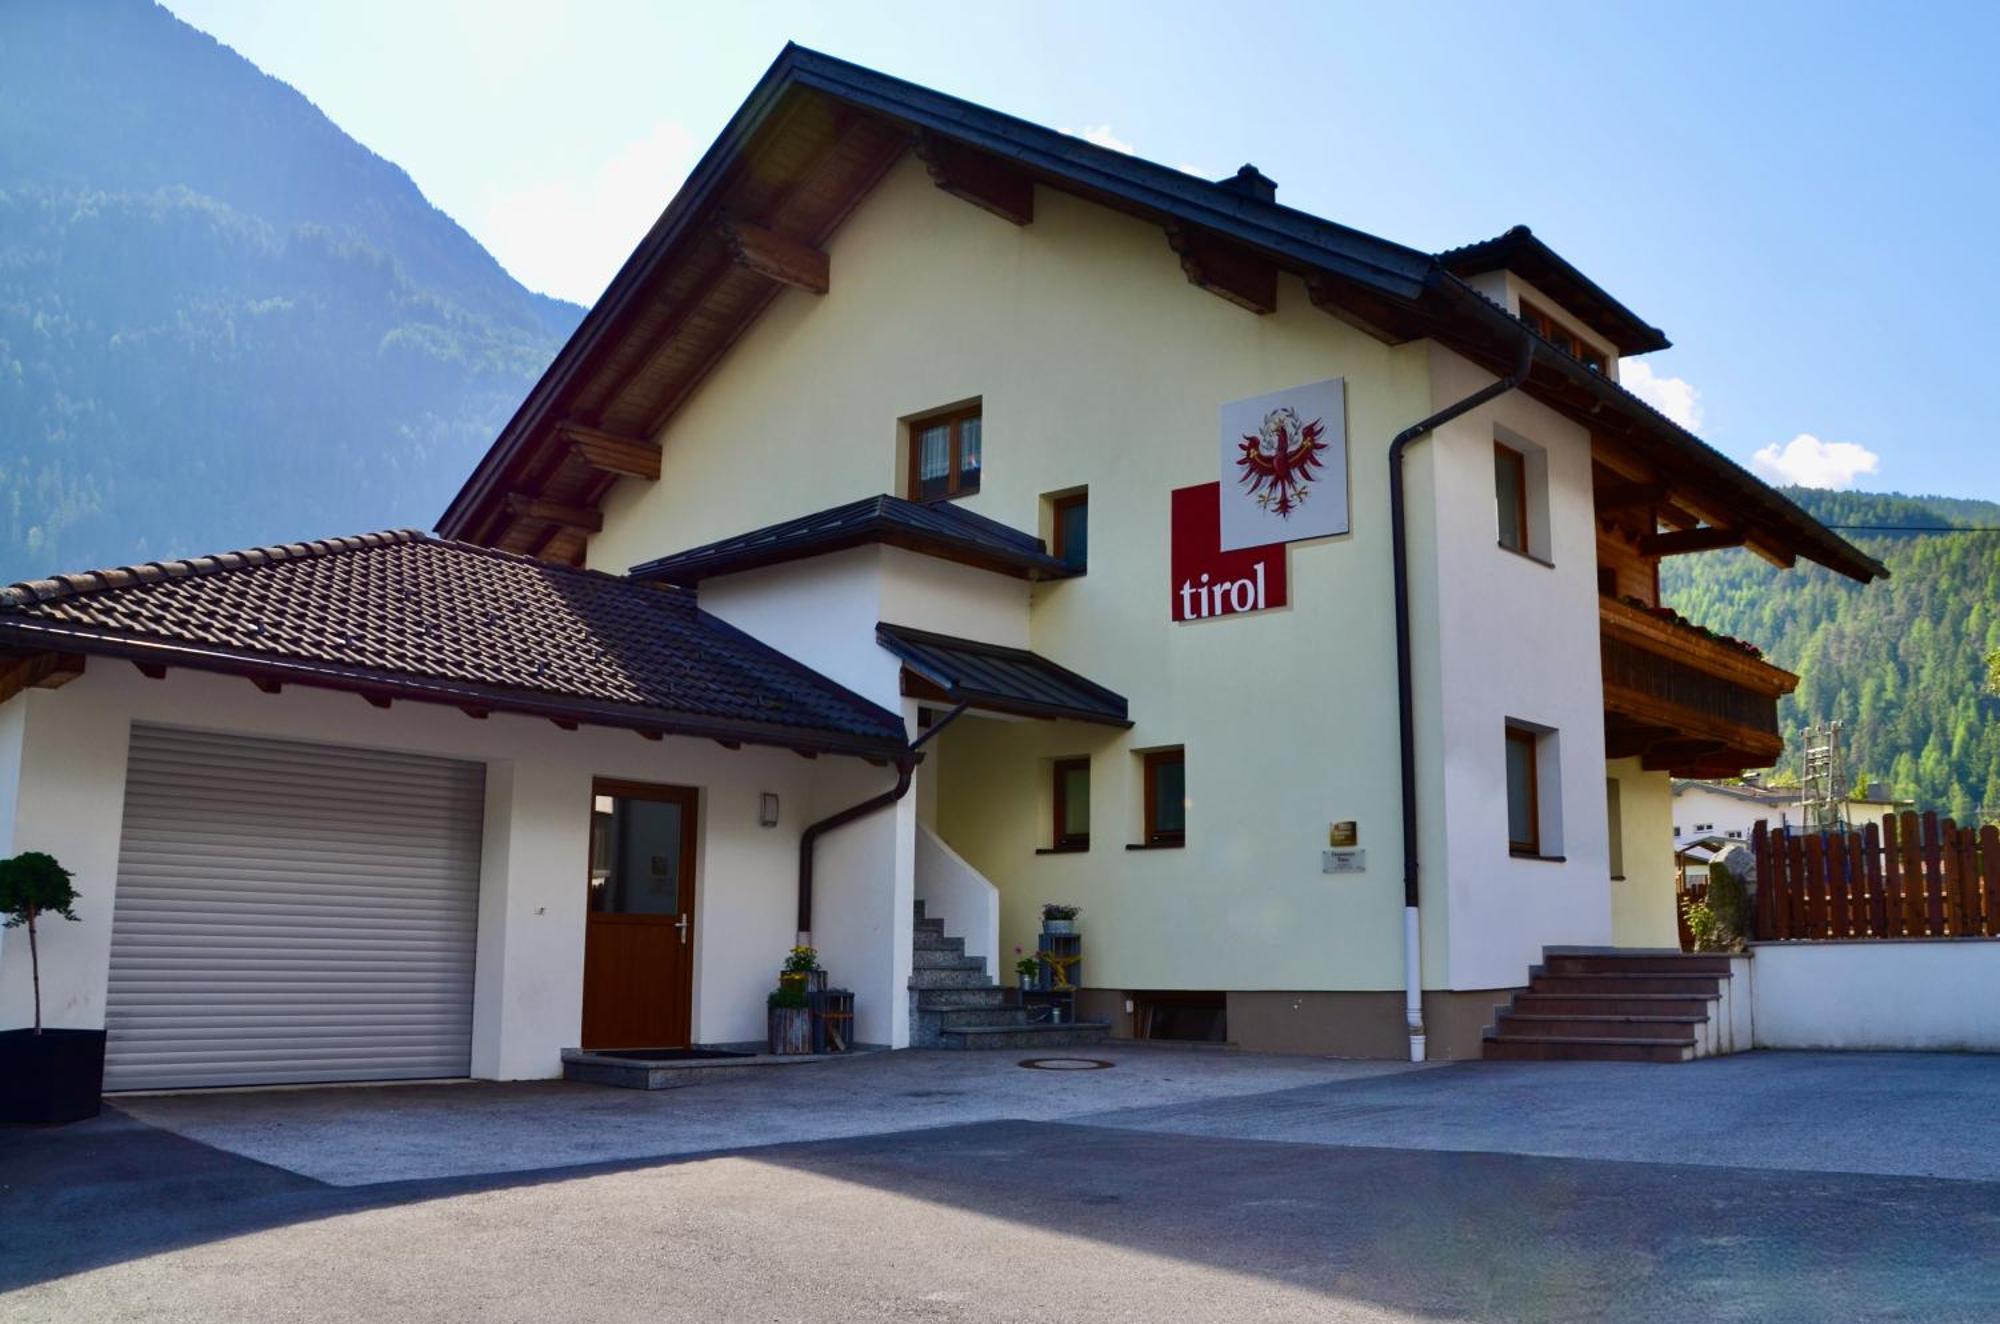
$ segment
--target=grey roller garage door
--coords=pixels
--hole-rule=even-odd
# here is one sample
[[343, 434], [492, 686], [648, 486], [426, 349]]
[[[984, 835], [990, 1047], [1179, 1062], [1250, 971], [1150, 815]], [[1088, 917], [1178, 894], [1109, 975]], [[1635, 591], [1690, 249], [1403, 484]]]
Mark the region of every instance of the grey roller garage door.
[[133, 729], [113, 921], [107, 1008], [107, 1090], [238, 1084], [463, 1076], [468, 1073], [484, 781], [482, 765], [363, 749], [202, 733], [140, 725]]

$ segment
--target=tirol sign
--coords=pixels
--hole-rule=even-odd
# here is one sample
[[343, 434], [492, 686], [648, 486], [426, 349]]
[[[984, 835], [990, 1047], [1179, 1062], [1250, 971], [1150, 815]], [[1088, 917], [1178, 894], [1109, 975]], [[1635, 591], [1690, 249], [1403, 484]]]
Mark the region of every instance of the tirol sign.
[[1200, 620], [1285, 606], [1288, 601], [1286, 549], [1283, 543], [1224, 551], [1220, 542], [1223, 483], [1209, 483], [1174, 490], [1171, 494], [1171, 537], [1172, 621]]
[[1343, 534], [1349, 531], [1344, 381], [1336, 378], [1225, 404], [1220, 408], [1219, 437], [1221, 493], [1220, 548], [1234, 550]]

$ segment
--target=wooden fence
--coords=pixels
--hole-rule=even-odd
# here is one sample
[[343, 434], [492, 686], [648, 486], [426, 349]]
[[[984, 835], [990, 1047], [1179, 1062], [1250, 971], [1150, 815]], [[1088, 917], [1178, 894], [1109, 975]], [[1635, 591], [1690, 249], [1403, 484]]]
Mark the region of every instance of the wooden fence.
[[1818, 833], [1755, 825], [1751, 843], [1758, 865], [1753, 927], [1759, 940], [2000, 936], [2000, 829], [1961, 827], [1932, 813], [1906, 813], [1886, 819], [1880, 830], [1873, 824], [1845, 833]]

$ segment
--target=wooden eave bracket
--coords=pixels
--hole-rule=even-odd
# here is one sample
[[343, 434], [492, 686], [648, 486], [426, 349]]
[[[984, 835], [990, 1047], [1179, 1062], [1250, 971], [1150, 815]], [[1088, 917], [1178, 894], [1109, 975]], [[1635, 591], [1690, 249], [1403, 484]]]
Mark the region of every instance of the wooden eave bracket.
[[1191, 283], [1255, 314], [1269, 314], [1277, 307], [1277, 265], [1255, 253], [1216, 236], [1174, 222], [1165, 228], [1169, 245], [1180, 257], [1182, 267]]
[[1638, 544], [1639, 555], [1650, 557], [1662, 557], [1743, 546], [1749, 540], [1744, 530], [1725, 527], [1705, 526], [1696, 528], [1648, 534], [1641, 537]]
[[660, 475], [661, 448], [654, 442], [621, 436], [578, 423], [565, 422], [555, 425], [555, 434], [577, 460], [590, 467], [608, 474], [657, 482]]
[[28, 654], [11, 654], [0, 656], [0, 702], [5, 702], [27, 688], [56, 689], [83, 675], [86, 663], [84, 654], [47, 652]]
[[1034, 220], [1034, 186], [1032, 177], [985, 152], [923, 132], [917, 138], [915, 150], [937, 187], [1018, 226], [1026, 226]]
[[601, 532], [603, 525], [603, 516], [598, 510], [546, 500], [526, 493], [509, 493], [504, 501], [509, 513], [520, 518], [549, 522], [590, 534]]
[[825, 253], [800, 241], [745, 222], [726, 221], [719, 227], [737, 265], [782, 284], [820, 295], [826, 294], [831, 285], [829, 259]]

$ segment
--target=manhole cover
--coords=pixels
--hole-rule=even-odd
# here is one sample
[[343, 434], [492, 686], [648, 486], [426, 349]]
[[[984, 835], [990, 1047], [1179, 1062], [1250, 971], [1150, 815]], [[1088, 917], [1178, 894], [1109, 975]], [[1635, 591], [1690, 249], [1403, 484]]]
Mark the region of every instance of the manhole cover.
[[1025, 1059], [1017, 1063], [1021, 1068], [1054, 1071], [1086, 1071], [1110, 1068], [1115, 1064], [1107, 1060], [1095, 1059], [1060, 1057]]

